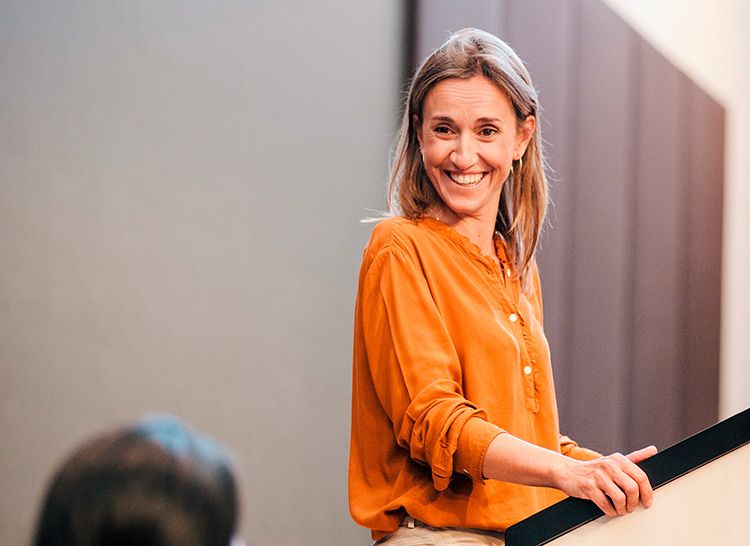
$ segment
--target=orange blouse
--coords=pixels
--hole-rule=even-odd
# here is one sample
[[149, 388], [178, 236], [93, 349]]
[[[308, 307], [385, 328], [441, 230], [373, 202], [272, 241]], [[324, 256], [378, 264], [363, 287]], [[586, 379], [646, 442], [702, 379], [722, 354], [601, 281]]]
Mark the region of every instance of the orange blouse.
[[501, 243], [496, 244], [501, 268], [475, 245], [446, 224], [433, 219], [413, 220], [390, 218], [376, 225], [363, 257], [355, 312], [351, 439], [349, 469], [349, 504], [354, 521], [371, 529], [374, 540], [394, 532], [406, 514], [433, 526], [501, 530], [565, 497], [561, 491], [482, 479], [484, 455], [490, 442], [504, 430], [529, 442], [584, 460], [599, 456], [560, 435], [548, 345], [542, 329], [542, 304], [537, 268], [533, 264], [525, 290], [510, 270]]

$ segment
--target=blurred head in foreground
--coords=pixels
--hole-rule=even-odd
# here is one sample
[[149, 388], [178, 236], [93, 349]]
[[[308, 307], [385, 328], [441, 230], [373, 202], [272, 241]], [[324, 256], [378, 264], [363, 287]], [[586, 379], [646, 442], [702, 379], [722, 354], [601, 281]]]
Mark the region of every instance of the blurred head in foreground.
[[218, 444], [206, 436], [194, 432], [174, 417], [152, 417], [132, 426], [119, 429], [93, 437], [73, 452], [57, 471], [48, 489], [36, 529], [35, 546], [82, 546], [135, 544], [158, 546], [229, 546], [234, 535], [238, 514], [238, 495], [228, 456]]

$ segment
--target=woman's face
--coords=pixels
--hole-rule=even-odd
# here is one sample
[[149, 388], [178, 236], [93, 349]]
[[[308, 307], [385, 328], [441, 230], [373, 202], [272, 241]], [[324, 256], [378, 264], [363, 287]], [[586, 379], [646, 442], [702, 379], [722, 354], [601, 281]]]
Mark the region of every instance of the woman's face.
[[421, 120], [417, 120], [417, 133], [427, 174], [442, 201], [441, 210], [437, 212], [443, 220], [453, 224], [471, 218], [494, 225], [503, 184], [509, 174], [513, 160], [521, 157], [534, 131], [536, 121], [532, 115], [519, 124], [509, 99], [499, 88], [483, 76], [478, 75], [468, 79], [451, 78], [437, 83], [426, 95]]

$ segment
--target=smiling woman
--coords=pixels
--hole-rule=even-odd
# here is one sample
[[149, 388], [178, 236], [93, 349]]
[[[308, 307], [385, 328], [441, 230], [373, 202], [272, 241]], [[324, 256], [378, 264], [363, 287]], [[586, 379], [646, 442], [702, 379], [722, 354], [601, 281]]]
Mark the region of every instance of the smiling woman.
[[651, 503], [652, 491], [646, 475], [634, 464], [656, 452], [653, 446], [628, 455], [603, 457], [560, 434], [549, 351], [543, 329], [541, 290], [534, 255], [546, 208], [547, 190], [537, 118], [540, 106], [528, 72], [511, 48], [496, 37], [475, 29], [463, 29], [425, 60], [413, 78], [404, 113], [388, 190], [392, 216], [376, 225], [362, 259], [355, 315], [351, 444], [349, 470], [350, 510], [355, 521], [369, 528], [379, 544], [503, 544], [505, 528], [568, 495], [591, 499], [608, 515], [622, 514]]
[[[547, 182], [543, 166], [541, 137], [536, 118], [539, 109], [537, 92], [523, 63], [506, 43], [487, 33], [474, 29], [464, 29], [456, 34], [423, 62], [413, 80], [407, 99], [389, 185], [389, 203], [391, 212], [413, 219], [435, 215], [442, 204], [435, 181], [428, 173], [429, 166], [424, 161], [425, 131], [431, 129], [429, 123], [442, 121], [448, 124], [436, 130], [444, 134], [454, 129], [449, 124], [461, 121], [465, 126], [472, 113], [480, 127], [470, 127], [486, 140], [495, 140], [485, 150], [505, 145], [513, 160], [508, 162], [504, 172], [496, 165], [502, 180], [502, 188], [495, 219], [483, 231], [480, 247], [487, 251], [487, 233], [500, 235], [509, 249], [514, 271], [525, 279], [528, 266], [534, 254], [547, 207]], [[459, 157], [467, 151], [459, 148], [453, 156], [459, 163], [455, 168], [461, 171], [461, 162], [474, 159]], [[441, 108], [449, 108], [450, 112], [431, 112], [439, 100]], [[454, 144], [468, 145], [467, 133]], [[501, 137], [493, 139], [489, 136], [499, 130]], [[464, 111], [464, 106], [471, 106], [472, 112]], [[494, 157], [499, 153], [494, 150], [490, 153]], [[428, 121], [427, 116], [437, 118]]]
[[477, 75], [467, 79], [450, 78], [437, 83], [426, 97], [421, 119], [414, 115], [425, 171], [440, 199], [433, 211], [436, 217], [453, 226], [459, 233], [463, 233], [487, 255], [497, 262], [493, 241], [494, 227], [504, 183], [512, 169], [513, 161], [520, 161], [534, 132], [535, 118], [531, 114], [518, 123], [510, 100], [501, 90], [484, 76]]

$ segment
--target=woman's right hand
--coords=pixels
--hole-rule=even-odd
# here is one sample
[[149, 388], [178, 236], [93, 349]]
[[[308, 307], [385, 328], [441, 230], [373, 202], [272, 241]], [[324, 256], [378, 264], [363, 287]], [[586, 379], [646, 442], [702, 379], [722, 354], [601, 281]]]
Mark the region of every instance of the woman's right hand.
[[650, 507], [653, 501], [653, 491], [647, 475], [635, 464], [654, 455], [657, 451], [655, 446], [648, 447], [635, 451], [626, 456], [618, 453], [588, 461], [568, 459], [561, 463], [556, 473], [556, 487], [571, 496], [591, 500], [608, 516], [622, 515], [635, 510], [640, 502], [646, 508]]

